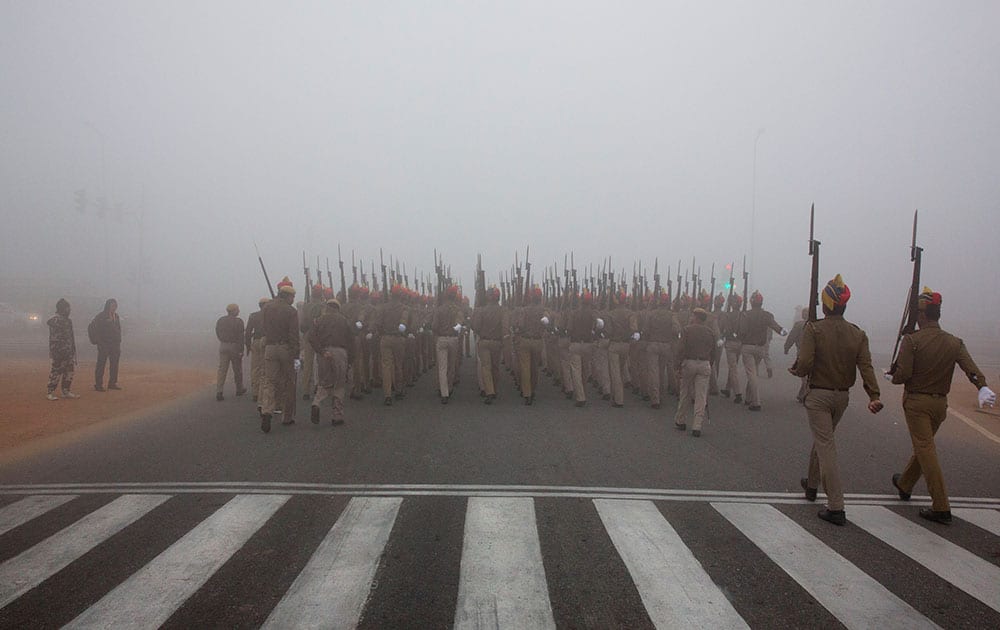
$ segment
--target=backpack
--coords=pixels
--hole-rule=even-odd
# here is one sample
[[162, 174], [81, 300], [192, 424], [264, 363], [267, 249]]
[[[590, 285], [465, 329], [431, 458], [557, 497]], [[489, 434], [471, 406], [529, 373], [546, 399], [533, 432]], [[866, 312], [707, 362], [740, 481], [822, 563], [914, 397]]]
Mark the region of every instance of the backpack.
[[87, 331], [89, 340], [91, 344], [97, 345], [99, 341], [98, 318], [101, 316], [98, 313], [92, 320], [88, 326]]

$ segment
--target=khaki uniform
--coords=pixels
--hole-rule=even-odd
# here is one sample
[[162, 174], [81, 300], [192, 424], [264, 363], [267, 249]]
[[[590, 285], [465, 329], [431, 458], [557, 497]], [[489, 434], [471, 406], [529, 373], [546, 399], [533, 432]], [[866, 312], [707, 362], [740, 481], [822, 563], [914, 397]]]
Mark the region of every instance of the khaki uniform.
[[298, 314], [295, 308], [282, 299], [276, 299], [263, 308], [263, 328], [266, 341], [264, 356], [265, 370], [260, 402], [261, 414], [271, 414], [280, 409], [286, 416], [286, 421], [295, 415], [296, 389], [296, 375], [293, 362], [299, 355], [299, 337]]
[[872, 401], [877, 400], [880, 394], [878, 384], [873, 370], [867, 335], [858, 327], [838, 315], [829, 315], [821, 320], [805, 324], [797, 358], [792, 370], [795, 375], [809, 378], [810, 388], [804, 402], [814, 440], [810, 454], [807, 486], [818, 489], [821, 482], [827, 496], [827, 508], [832, 511], [844, 510], [843, 490], [841, 486], [834, 433], [849, 403], [849, 389], [853, 386], [860, 370], [864, 388]]
[[251, 384], [251, 394], [254, 401], [259, 400], [264, 370], [264, 342], [262, 322], [262, 309], [249, 314], [246, 324], [244, 340], [246, 351], [250, 356]]
[[660, 306], [648, 312], [642, 331], [642, 338], [647, 341], [646, 356], [647, 365], [646, 370], [651, 404], [657, 405], [661, 404], [662, 397], [667, 391], [668, 379], [667, 372], [673, 371], [673, 363], [674, 345], [678, 336], [679, 325], [673, 312], [666, 306]]
[[303, 399], [308, 399], [315, 389], [314, 382], [314, 368], [316, 361], [315, 351], [309, 343], [304, 342], [315, 320], [322, 316], [324, 308], [318, 297], [314, 297], [312, 301], [301, 304], [299, 315], [299, 329], [303, 336], [302, 351], [302, 365], [300, 377], [303, 389]]
[[516, 352], [519, 364], [521, 391], [523, 397], [532, 400], [538, 388], [539, 366], [542, 360], [543, 338], [546, 332], [546, 327], [541, 323], [541, 319], [547, 315], [546, 309], [540, 304], [531, 303], [518, 310], [514, 321], [514, 328], [518, 333]]
[[612, 399], [615, 405], [624, 405], [624, 387], [623, 366], [629, 362], [630, 343], [631, 335], [639, 330], [635, 313], [620, 305], [612, 310], [606, 323], [609, 340], [608, 354], [611, 390]]
[[720, 319], [727, 365], [727, 381], [722, 393], [736, 395], [742, 394], [739, 383], [738, 364], [741, 352], [741, 344], [739, 340], [739, 323], [743, 311], [735, 310], [727, 310]]
[[569, 355], [569, 369], [575, 400], [579, 402], [586, 402], [586, 393], [584, 387], [584, 364], [592, 360], [594, 348], [593, 335], [596, 319], [593, 309], [588, 306], [582, 306], [567, 313], [567, 328], [569, 335], [568, 351]]
[[218, 320], [216, 326], [216, 335], [220, 343], [219, 354], [219, 362], [217, 374], [217, 392], [221, 394], [231, 365], [233, 372], [237, 395], [241, 395], [244, 391], [242, 365], [245, 327], [242, 319], [234, 315], [225, 315]]
[[316, 355], [318, 363], [317, 391], [312, 407], [319, 408], [324, 400], [331, 397], [332, 417], [335, 423], [344, 420], [344, 400], [346, 389], [349, 360], [353, 354], [355, 336], [353, 327], [339, 310], [326, 309], [324, 313], [312, 326], [307, 338]]
[[898, 482], [903, 491], [910, 492], [921, 476], [925, 478], [934, 511], [949, 511], [950, 507], [936, 450], [934, 437], [947, 415], [947, 395], [950, 391], [954, 366], [958, 365], [977, 388], [988, 386], [984, 376], [972, 359], [961, 339], [942, 330], [937, 322], [929, 322], [918, 330], [902, 339], [896, 368], [891, 382], [904, 385], [903, 407], [913, 446], [913, 453]]
[[747, 381], [745, 402], [752, 406], [760, 406], [760, 399], [757, 372], [759, 363], [763, 361], [766, 352], [767, 334], [768, 328], [778, 333], [784, 329], [776, 323], [772, 314], [760, 307], [754, 307], [747, 311], [743, 312], [739, 326], [739, 335], [741, 346], [740, 355], [744, 365], [744, 369]]
[[477, 350], [482, 387], [482, 391], [488, 396], [496, 396], [496, 392], [499, 382], [501, 354], [503, 350], [504, 326], [504, 313], [502, 307], [493, 301], [475, 309], [472, 315], [472, 328], [478, 337]]
[[[784, 344], [784, 353], [787, 354], [794, 346], [798, 351], [806, 321], [804, 320], [797, 320], [789, 333]], [[799, 390], [796, 396], [796, 400], [801, 403], [804, 403], [805, 397], [808, 392], [808, 376], [802, 376]]]
[[677, 346], [675, 366], [680, 373], [680, 394], [678, 406], [675, 416], [675, 423], [678, 427], [686, 426], [688, 417], [693, 413], [692, 429], [700, 432], [705, 418], [712, 352], [716, 345], [715, 332], [704, 323], [692, 323], [683, 329]]
[[393, 298], [380, 307], [378, 315], [378, 324], [380, 335], [380, 363], [382, 386], [384, 397], [389, 399], [394, 393], [398, 397], [402, 397], [405, 390], [405, 383], [403, 371], [403, 364], [406, 346], [406, 339], [405, 334], [400, 332], [398, 327], [401, 323], [406, 324], [409, 320], [408, 308], [398, 299]]
[[457, 381], [456, 373], [460, 351], [460, 333], [454, 330], [455, 326], [463, 323], [464, 315], [459, 305], [453, 301], [448, 301], [434, 309], [431, 318], [431, 329], [436, 338], [435, 347], [440, 396], [446, 398], [450, 396], [451, 388]]

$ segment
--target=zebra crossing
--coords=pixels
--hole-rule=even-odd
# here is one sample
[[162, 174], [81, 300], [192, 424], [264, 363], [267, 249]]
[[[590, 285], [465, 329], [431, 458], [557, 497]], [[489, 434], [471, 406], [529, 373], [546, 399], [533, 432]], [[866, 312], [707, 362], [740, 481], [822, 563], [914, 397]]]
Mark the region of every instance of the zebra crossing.
[[[0, 627], [144, 628], [189, 626], [197, 619], [209, 625], [281, 628], [313, 627], [336, 628], [445, 625], [460, 628], [649, 627], [747, 628], [814, 619], [817, 627], [832, 619], [849, 628], [997, 627], [1000, 623], [1000, 500], [956, 499], [954, 526], [925, 525], [908, 516], [917, 508], [874, 496], [848, 498], [849, 527], [839, 528], [815, 520], [815, 505], [775, 492], [766, 501], [752, 493], [696, 493], [663, 491], [617, 492], [607, 489], [563, 489], [511, 487], [505, 497], [499, 487], [451, 486], [449, 494], [435, 495], [445, 487], [407, 487], [410, 494], [393, 494], [401, 487], [376, 488], [285, 485], [284, 493], [268, 486], [218, 484], [229, 492], [213, 492], [210, 484], [164, 484], [177, 492], [158, 491], [156, 484], [0, 486]], [[572, 591], [593, 598], [593, 589], [573, 590], [576, 578], [599, 586], [620, 611], [588, 610], [586, 602], [560, 600]], [[784, 578], [743, 586], [756, 592], [748, 596], [723, 578], [745, 571]], [[77, 593], [75, 585], [119, 559], [134, 564]], [[433, 623], [404, 611], [411, 596], [434, 601]], [[412, 535], [431, 540], [439, 547], [407, 548]], [[184, 531], [165, 531], [163, 523], [186, 522]], [[229, 588], [234, 589], [229, 610], [218, 609]], [[939, 603], [957, 601], [963, 609], [948, 610]], [[584, 542], [560, 540], [578, 534]], [[789, 602], [772, 601], [780, 591]], [[411, 552], [418, 566], [405, 562]]]

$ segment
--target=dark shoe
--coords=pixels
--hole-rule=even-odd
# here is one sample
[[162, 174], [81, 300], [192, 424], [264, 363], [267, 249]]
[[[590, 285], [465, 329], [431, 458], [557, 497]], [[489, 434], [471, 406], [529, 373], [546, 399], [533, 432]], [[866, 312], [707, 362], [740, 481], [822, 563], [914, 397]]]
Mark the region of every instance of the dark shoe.
[[762, 409], [760, 405], [756, 405], [753, 404], [749, 405], [749, 410], [754, 412], [758, 412]]
[[919, 516], [927, 520], [944, 524], [951, 524], [952, 518], [950, 510], [948, 511], [935, 511], [930, 508], [921, 508], [919, 511]]
[[122, 390], [122, 388], [117, 384], [109, 384], [107, 387], [108, 390]]
[[320, 419], [320, 411], [319, 407], [315, 405], [311, 407], [310, 416], [310, 421], [314, 424], [318, 424]]
[[818, 489], [808, 487], [808, 478], [800, 478], [800, 484], [805, 493], [805, 497], [808, 501], [813, 502], [815, 501], [817, 497]]
[[607, 393], [603, 394], [602, 395], [602, 400], [609, 400], [611, 399], [611, 395]]
[[644, 401], [648, 401], [650, 400], [650, 396], [647, 394], [642, 396], [642, 400]]
[[487, 405], [491, 405], [493, 403], [494, 397], [490, 395], [484, 396], [483, 403]]
[[569, 391], [565, 391], [564, 394], [566, 399], [572, 399], [573, 397], [573, 392]]
[[586, 405], [586, 401], [577, 401], [573, 404], [577, 407], [583, 407]]
[[486, 391], [481, 389], [479, 392], [479, 396], [481, 397], [485, 397], [486, 395]]
[[721, 397], [729, 398], [730, 396], [730, 391], [725, 389], [720, 390]]
[[693, 436], [691, 437], [700, 437], [701, 435], [701, 431], [699, 430], [693, 430], [691, 435]]
[[772, 368], [767, 368], [767, 378], [769, 379], [773, 377], [773, 372]]
[[404, 392], [400, 391], [395, 393], [395, 399], [398, 400], [402, 400], [404, 397]]
[[295, 420], [294, 417], [288, 416], [283, 419], [281, 423], [282, 425], [287, 426], [295, 424]]
[[221, 392], [217, 392], [216, 396], [216, 400], [219, 401], [223, 401], [224, 399], [223, 393]]
[[247, 390], [245, 389], [238, 389], [236, 392], [236, 396], [240, 397], [241, 396], [245, 395]]
[[661, 408], [661, 404], [659, 403], [655, 403], [651, 404], [651, 406], [652, 409], [659, 409]]
[[633, 387], [632, 391], [633, 395], [639, 395], [640, 393], [640, 388], [638, 387]]
[[384, 398], [383, 404], [386, 406], [392, 406], [393, 404], [393, 400], [391, 396], [388, 396]]
[[742, 395], [740, 394], [736, 394], [733, 400], [734, 404], [739, 404], [743, 402]]
[[524, 405], [528, 406], [532, 405], [532, 398], [530, 397], [524, 397]]
[[901, 474], [897, 473], [892, 475], [892, 484], [897, 490], [899, 498], [904, 501], [909, 501], [911, 497], [911, 493], [903, 490], [899, 485], [899, 479], [901, 478]]
[[337, 418], [335, 417], [331, 419], [332, 426], [339, 426], [344, 424], [345, 420], [342, 418]]
[[265, 433], [269, 433], [271, 429], [271, 420], [272, 416], [269, 414], [261, 414], [261, 430]]
[[310, 394], [306, 393], [302, 395], [302, 400], [307, 401], [309, 401], [311, 397]]
[[443, 405], [448, 403], [449, 401], [449, 397], [447, 396], [441, 396], [440, 399], [441, 404]]
[[835, 525], [842, 526], [846, 525], [846, 515], [844, 510], [834, 511], [824, 509], [818, 512], [818, 517], [823, 520], [831, 523]]
[[679, 430], [680, 431], [685, 431], [686, 429], [686, 424], [679, 424], [675, 423], [675, 429]]
[[95, 385], [94, 387], [95, 391], [102, 392], [106, 391], [105, 390], [105, 388], [103, 386], [99, 385]]
[[360, 394], [351, 393], [348, 397], [352, 400], [360, 400], [364, 397]]
[[612, 406], [614, 408], [621, 408], [625, 406], [622, 404], [616, 403], [612, 403], [611, 407]]

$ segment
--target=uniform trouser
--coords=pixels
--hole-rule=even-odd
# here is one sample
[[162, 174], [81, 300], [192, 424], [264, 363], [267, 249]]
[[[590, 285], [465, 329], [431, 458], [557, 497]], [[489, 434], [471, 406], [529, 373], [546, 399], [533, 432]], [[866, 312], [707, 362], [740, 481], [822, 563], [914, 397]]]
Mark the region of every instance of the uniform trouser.
[[949, 511], [950, 506], [935, 446], [934, 437], [947, 415], [947, 397], [906, 392], [903, 397], [903, 407], [913, 447], [913, 453], [899, 480], [899, 486], [909, 492], [922, 475], [926, 482], [929, 493], [932, 499], [932, 509], [936, 511]]
[[709, 383], [709, 394], [715, 395], [719, 393], [719, 383], [718, 385], [719, 367], [722, 356], [722, 348], [716, 346], [712, 354], [712, 361], [710, 378]]
[[301, 379], [303, 386], [303, 394], [312, 394], [314, 390], [313, 385], [314, 366], [317, 358], [315, 351], [303, 334], [302, 343], [302, 358]]
[[613, 341], [609, 344], [608, 353], [612, 400], [616, 404], [620, 405], [624, 403], [623, 368], [629, 359], [630, 344], [627, 342]]
[[642, 347], [639, 344], [643, 342], [633, 342], [622, 356], [621, 363], [621, 369], [623, 381], [631, 384], [633, 388], [639, 387], [642, 392], [646, 392], [646, 386], [641, 358]]
[[693, 416], [692, 430], [701, 430], [706, 411], [708, 384], [710, 373], [710, 362], [706, 360], [698, 360], [688, 359], [683, 361], [681, 368], [681, 378], [680, 397], [675, 418], [676, 425], [685, 424], [692, 410]]
[[807, 487], [818, 488], [821, 482], [827, 497], [827, 509], [835, 511], [844, 510], [843, 490], [840, 481], [834, 432], [848, 405], [849, 393], [845, 391], [836, 391], [820, 389], [810, 389], [807, 395], [805, 404], [810, 427], [814, 438], [809, 460]]
[[570, 379], [573, 385], [573, 390], [576, 402], [586, 402], [586, 393], [584, 387], [583, 365], [592, 359], [594, 351], [594, 344], [591, 342], [571, 342], [568, 347]]
[[367, 340], [370, 353], [371, 368], [371, 372], [373, 383], [373, 387], [382, 388], [381, 357], [381, 336], [373, 336], [371, 340]]
[[611, 394], [612, 388], [609, 348], [611, 343], [609, 339], [600, 339], [595, 342], [593, 357], [593, 361], [595, 365], [595, 374], [602, 394]]
[[571, 344], [567, 337], [559, 337], [557, 340], [557, 346], [559, 354], [562, 387], [564, 392], [572, 392], [574, 388], [574, 383], [571, 372], [570, 365], [570, 353], [569, 348]]
[[500, 366], [501, 354], [503, 350], [503, 343], [499, 340], [489, 340], [480, 338], [477, 345], [477, 352], [482, 378], [483, 390], [487, 396], [495, 396], [500, 374]]
[[333, 419], [341, 421], [344, 417], [344, 400], [348, 367], [348, 354], [346, 348], [329, 346], [323, 349], [322, 353], [316, 353], [318, 368], [316, 395], [313, 401], [313, 406], [318, 408], [325, 399], [330, 398], [333, 412]]
[[668, 343], [668, 349], [666, 365], [666, 382], [668, 390], [670, 393], [679, 395], [680, 388], [679, 377], [679, 372], [672, 367], [675, 365], [675, 353], [677, 349], [675, 342]]
[[671, 355], [670, 344], [666, 342], [648, 342], [646, 349], [646, 372], [649, 385], [650, 400], [652, 404], [661, 404], [661, 395], [666, 385], [665, 376]]
[[353, 357], [351, 361], [352, 372], [351, 395], [356, 397], [360, 396], [367, 386], [368, 380], [367, 358], [365, 348], [365, 344], [360, 336], [355, 336], [351, 342], [354, 348]]
[[244, 347], [242, 343], [232, 343], [225, 342], [220, 343], [219, 354], [219, 361], [217, 375], [217, 392], [222, 393], [227, 377], [230, 366], [232, 366], [237, 393], [244, 391], [243, 382], [243, 373], [242, 364], [243, 356], [242, 352]]
[[741, 394], [738, 375], [738, 363], [741, 353], [741, 346], [740, 342], [727, 340], [724, 345], [727, 365], [727, 379], [725, 389], [734, 395]]
[[758, 367], [763, 358], [765, 350], [765, 346], [743, 344], [741, 348], [741, 356], [744, 366], [747, 380], [746, 395], [746, 400], [751, 405], [760, 405], [759, 388], [757, 372]]
[[454, 384], [458, 359], [460, 352], [460, 339], [455, 336], [439, 336], [436, 342], [436, 360], [440, 394], [443, 398], [450, 396], [452, 384]]
[[417, 339], [414, 337], [406, 336], [404, 339], [404, 356], [403, 367], [404, 371], [403, 378], [405, 384], [411, 384], [417, 379], [418, 360], [417, 353], [418, 355]]
[[265, 349], [264, 338], [251, 340], [250, 358], [251, 376], [251, 394], [255, 399], [259, 400], [261, 393], [261, 389], [264, 376], [264, 353]]
[[772, 361], [770, 355], [770, 347], [771, 343], [769, 338], [767, 343], [763, 346], [764, 350], [762, 358], [763, 363], [765, 368], [770, 372], [773, 368]]
[[288, 419], [293, 417], [295, 412], [296, 388], [296, 375], [294, 369], [292, 350], [288, 344], [270, 344], [265, 346], [264, 355], [264, 377], [259, 401], [262, 414], [273, 414], [275, 410], [282, 410]]
[[64, 357], [51, 357], [51, 368], [48, 383], [47, 390], [49, 394], [53, 393], [61, 380], [61, 388], [63, 392], [69, 392], [71, 388], [72, 382], [74, 375], [74, 363], [75, 357], [71, 355]]
[[112, 345], [110, 346], [98, 345], [98, 355], [95, 370], [95, 384], [102, 387], [105, 365], [109, 363], [108, 384], [113, 385], [117, 383], [121, 350], [120, 345]]
[[799, 402], [804, 402], [805, 398], [809, 391], [809, 387], [808, 384], [809, 380], [807, 376], [805, 377], [800, 377], [800, 387], [796, 397]]
[[406, 339], [398, 335], [383, 335], [380, 342], [380, 353], [382, 385], [384, 397], [388, 398], [392, 396], [393, 392], [402, 393], [406, 387], [403, 378], [403, 362], [406, 345]]
[[517, 354], [519, 360], [521, 389], [523, 397], [530, 398], [535, 394], [538, 384], [539, 365], [541, 360], [543, 349], [543, 344], [541, 338], [528, 338], [522, 337], [518, 339]]

